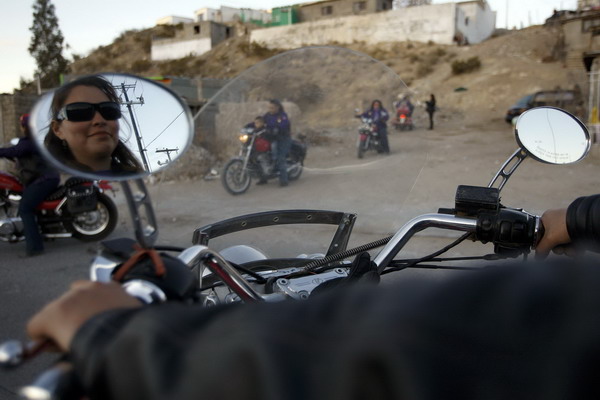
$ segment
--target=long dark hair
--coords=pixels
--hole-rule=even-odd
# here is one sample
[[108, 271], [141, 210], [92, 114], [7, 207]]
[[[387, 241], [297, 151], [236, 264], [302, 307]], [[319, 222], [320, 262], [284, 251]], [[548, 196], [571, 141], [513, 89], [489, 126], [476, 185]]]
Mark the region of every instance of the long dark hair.
[[276, 99], [272, 99], [268, 101], [270, 102], [269, 103], [273, 104], [278, 107], [278, 113], [284, 113], [285, 111], [283, 106], [280, 100]]
[[377, 99], [376, 99], [372, 101], [371, 105], [370, 110], [373, 110], [374, 108], [375, 103], [379, 103], [380, 109], [384, 110], [384, 109], [383, 105], [381, 101]]
[[[51, 118], [53, 123], [61, 123], [58, 119], [58, 114], [72, 90], [76, 87], [81, 86], [95, 87], [104, 93], [110, 101], [120, 103], [119, 98], [111, 83], [102, 77], [97, 75], [90, 75], [75, 80], [62, 86], [55, 91], [51, 106]], [[90, 171], [89, 167], [77, 161], [73, 155], [66, 142], [55, 135], [51, 125], [44, 139], [44, 144], [52, 156], [64, 164], [79, 170]], [[134, 173], [143, 172], [144, 170], [140, 163], [123, 142], [119, 139], [116, 147], [111, 156], [111, 170], [117, 172], [129, 172]]]

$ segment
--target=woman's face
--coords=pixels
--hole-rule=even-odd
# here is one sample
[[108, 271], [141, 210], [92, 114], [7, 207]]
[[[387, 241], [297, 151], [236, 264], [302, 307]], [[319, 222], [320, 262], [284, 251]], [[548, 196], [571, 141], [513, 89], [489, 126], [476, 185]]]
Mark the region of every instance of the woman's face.
[[273, 115], [278, 113], [279, 112], [279, 108], [276, 104], [272, 103], [269, 103], [268, 106], [268, 113], [273, 114]]
[[[53, 122], [52, 128], [55, 135], [66, 142], [73, 155], [78, 162], [88, 166], [94, 170], [110, 169], [111, 156], [118, 144], [119, 138], [119, 120], [105, 120], [97, 110], [90, 121], [75, 122], [66, 120]], [[92, 86], [77, 86], [72, 89], [63, 106], [78, 102], [85, 102], [94, 104], [111, 101], [100, 89]]]
[[377, 109], [381, 108], [381, 106], [380, 102], [376, 101], [373, 104], [373, 109]]

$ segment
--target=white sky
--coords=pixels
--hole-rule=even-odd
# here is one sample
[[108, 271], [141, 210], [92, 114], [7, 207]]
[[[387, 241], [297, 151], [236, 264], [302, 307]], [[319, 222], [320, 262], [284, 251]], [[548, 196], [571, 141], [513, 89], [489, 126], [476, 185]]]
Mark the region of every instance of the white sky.
[[[71, 47], [63, 54], [69, 58], [72, 53], [85, 55], [99, 46], [109, 44], [125, 30], [147, 28], [153, 26], [158, 18], [171, 15], [193, 18], [195, 10], [205, 7], [218, 8], [222, 5], [234, 7], [259, 8], [267, 9], [302, 2], [286, 0], [174, 0], [146, 0], [142, 2], [131, 0], [53, 0], [65, 42]], [[0, 0], [2, 23], [0, 27], [0, 93], [11, 93], [14, 88], [18, 87], [20, 77], [32, 79], [36, 64], [27, 51], [31, 37], [32, 10], [33, 0]], [[497, 12], [497, 27], [506, 27], [506, 10], [508, 5], [508, 27], [522, 27], [541, 23], [552, 14], [553, 9], [576, 9], [576, 0], [488, 0], [491, 8]], [[446, 0], [433, 0], [433, 4], [449, 2]]]

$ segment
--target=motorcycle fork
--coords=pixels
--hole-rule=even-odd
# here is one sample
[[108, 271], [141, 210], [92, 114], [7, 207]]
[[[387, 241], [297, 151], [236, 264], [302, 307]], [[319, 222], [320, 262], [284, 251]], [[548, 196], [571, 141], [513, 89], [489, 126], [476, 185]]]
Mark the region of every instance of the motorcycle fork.
[[256, 135], [252, 135], [251, 141], [250, 142], [247, 146], [245, 154], [243, 157], [244, 157], [243, 168], [245, 171], [247, 168], [248, 162], [249, 162], [254, 143]]

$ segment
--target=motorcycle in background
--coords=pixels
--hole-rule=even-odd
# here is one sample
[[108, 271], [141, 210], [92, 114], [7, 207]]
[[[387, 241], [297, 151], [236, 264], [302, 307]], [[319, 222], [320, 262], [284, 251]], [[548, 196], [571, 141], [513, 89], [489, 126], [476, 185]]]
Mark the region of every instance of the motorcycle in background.
[[362, 123], [358, 129], [357, 154], [358, 158], [362, 159], [365, 153], [370, 150], [374, 150], [380, 153], [382, 152], [381, 141], [377, 130], [377, 126], [372, 119], [367, 117], [361, 116], [356, 117], [361, 119]]
[[414, 126], [411, 114], [413, 113], [406, 103], [403, 103], [396, 108], [396, 116], [391, 122], [395, 129], [401, 131], [409, 130], [413, 130]]
[[[230, 194], [235, 195], [243, 194], [247, 191], [251, 184], [252, 179], [271, 179], [279, 177], [279, 172], [275, 169], [276, 165], [275, 158], [271, 151], [272, 147], [270, 141], [265, 138], [267, 131], [265, 128], [254, 133], [254, 128], [243, 128], [240, 133], [239, 138], [241, 146], [238, 156], [232, 158], [225, 164], [221, 177], [222, 183], [225, 188]], [[289, 180], [297, 180], [300, 176], [303, 170], [303, 165], [307, 150], [303, 141], [304, 137], [299, 134], [299, 140], [292, 139], [291, 148], [286, 161]]]

